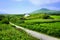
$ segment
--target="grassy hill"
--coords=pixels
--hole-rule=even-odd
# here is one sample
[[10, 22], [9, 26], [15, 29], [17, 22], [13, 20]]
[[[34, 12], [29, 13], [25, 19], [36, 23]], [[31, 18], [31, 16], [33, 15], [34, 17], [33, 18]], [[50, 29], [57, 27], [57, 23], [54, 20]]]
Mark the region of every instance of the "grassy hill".
[[[58, 19], [52, 18], [54, 19], [47, 19], [39, 18], [37, 17], [43, 14], [32, 14], [28, 17], [25, 18], [30, 18], [28, 19], [23, 19], [25, 17], [22, 16], [16, 16], [16, 14], [13, 18], [13, 15], [10, 20], [11, 20], [11, 22], [22, 27], [27, 28], [31, 30], [32, 30], [42, 33], [52, 36], [59, 38], [60, 38], [60, 20]], [[20, 18], [22, 17], [22, 19]], [[53, 15], [52, 14], [52, 16], [53, 16]], [[43, 16], [42, 15], [42, 17], [43, 17]], [[32, 18], [33, 17], [35, 18]], [[57, 18], [58, 18], [58, 17], [57, 16]]]
[[53, 14], [57, 14], [55, 15], [59, 14], [60, 16], [60, 11], [58, 10], [51, 10], [44, 8], [31, 12], [31, 14], [42, 13]]

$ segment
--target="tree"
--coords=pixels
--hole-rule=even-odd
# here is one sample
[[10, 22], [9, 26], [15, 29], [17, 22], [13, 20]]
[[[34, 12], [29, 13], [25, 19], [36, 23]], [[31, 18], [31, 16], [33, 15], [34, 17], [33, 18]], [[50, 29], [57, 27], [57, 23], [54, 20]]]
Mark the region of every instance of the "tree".
[[4, 15], [0, 15], [0, 21], [6, 17]]

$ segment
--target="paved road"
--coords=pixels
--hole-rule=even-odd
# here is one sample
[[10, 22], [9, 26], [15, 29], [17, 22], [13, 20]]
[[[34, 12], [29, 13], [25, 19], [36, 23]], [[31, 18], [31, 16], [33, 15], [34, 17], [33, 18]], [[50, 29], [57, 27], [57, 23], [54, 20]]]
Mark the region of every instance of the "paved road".
[[9, 24], [16, 26], [15, 27], [19, 29], [19, 28], [23, 30], [29, 34], [29, 35], [33, 35], [32, 36], [37, 38], [41, 40], [60, 40], [60, 39], [53, 37], [43, 34], [39, 33], [38, 32], [27, 29], [16, 25], [12, 23]]

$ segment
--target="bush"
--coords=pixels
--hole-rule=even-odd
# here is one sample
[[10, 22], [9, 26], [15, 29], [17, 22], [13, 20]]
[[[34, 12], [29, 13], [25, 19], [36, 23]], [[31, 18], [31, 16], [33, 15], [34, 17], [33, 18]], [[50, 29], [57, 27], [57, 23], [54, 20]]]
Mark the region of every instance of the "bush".
[[2, 23], [7, 24], [9, 24], [9, 20], [8, 19], [4, 19], [3, 21], [2, 19]]
[[0, 15], [0, 21], [4, 18], [6, 17], [4, 15]]
[[51, 17], [47, 14], [42, 14], [41, 18], [42, 17], [44, 19], [54, 19]]

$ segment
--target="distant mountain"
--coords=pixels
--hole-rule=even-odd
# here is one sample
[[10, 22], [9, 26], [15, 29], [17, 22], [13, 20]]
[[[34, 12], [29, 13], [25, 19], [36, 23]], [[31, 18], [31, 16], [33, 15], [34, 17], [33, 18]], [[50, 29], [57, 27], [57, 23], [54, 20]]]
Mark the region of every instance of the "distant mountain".
[[42, 11], [49, 11], [49, 9], [43, 8], [39, 9]]
[[60, 14], [60, 11], [55, 10], [45, 9], [47, 8], [43, 8], [32, 12], [33, 13], [42, 13], [53, 14]]

